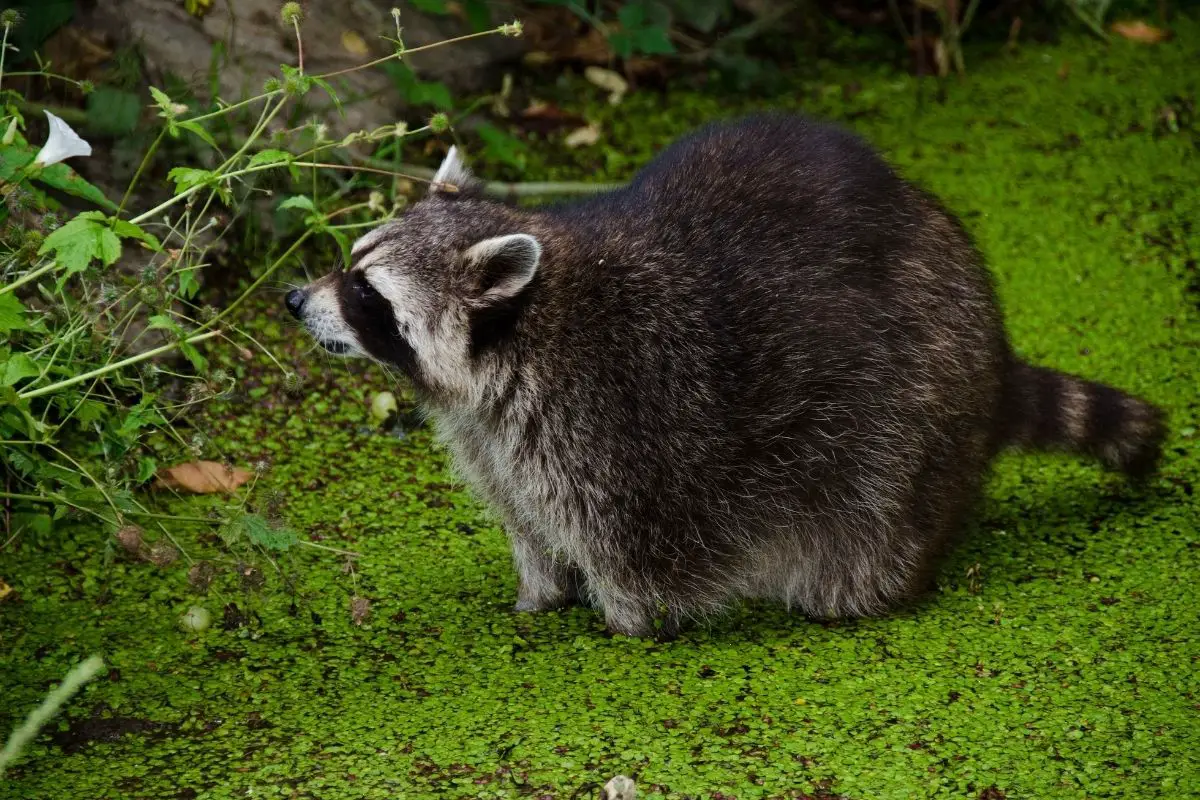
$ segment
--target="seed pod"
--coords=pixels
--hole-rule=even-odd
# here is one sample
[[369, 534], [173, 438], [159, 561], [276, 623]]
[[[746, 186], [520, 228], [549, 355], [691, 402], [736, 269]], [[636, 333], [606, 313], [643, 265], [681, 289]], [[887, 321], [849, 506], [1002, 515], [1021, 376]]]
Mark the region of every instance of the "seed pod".
[[356, 625], [362, 625], [370, 613], [370, 604], [369, 600], [363, 597], [356, 596], [351, 598], [350, 605], [350, 611], [352, 622]]
[[157, 566], [162, 567], [168, 566], [178, 558], [179, 552], [172, 544], [164, 540], [159, 540], [152, 545], [146, 557], [151, 562]]
[[188, 580], [189, 584], [193, 590], [199, 593], [206, 592], [214, 579], [217, 572], [216, 568], [211, 562], [205, 561], [197, 561], [190, 569], [188, 573]]
[[135, 525], [127, 525], [116, 531], [116, 537], [120, 545], [128, 552], [136, 554], [139, 552], [143, 545], [142, 529]]

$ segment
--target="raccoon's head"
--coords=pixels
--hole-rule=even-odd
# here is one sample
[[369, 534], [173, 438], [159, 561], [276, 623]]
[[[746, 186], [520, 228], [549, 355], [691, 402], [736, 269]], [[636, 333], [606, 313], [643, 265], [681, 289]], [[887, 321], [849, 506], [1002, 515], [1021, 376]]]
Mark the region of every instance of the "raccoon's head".
[[537, 275], [543, 248], [536, 237], [525, 230], [521, 215], [513, 209], [477, 198], [474, 181], [453, 147], [434, 177], [430, 194], [402, 217], [378, 227], [354, 243], [348, 268], [325, 276], [286, 295], [287, 308], [326, 350], [336, 355], [367, 357], [402, 371], [418, 389], [448, 400], [468, 400], [476, 393], [490, 345], [514, 326]]

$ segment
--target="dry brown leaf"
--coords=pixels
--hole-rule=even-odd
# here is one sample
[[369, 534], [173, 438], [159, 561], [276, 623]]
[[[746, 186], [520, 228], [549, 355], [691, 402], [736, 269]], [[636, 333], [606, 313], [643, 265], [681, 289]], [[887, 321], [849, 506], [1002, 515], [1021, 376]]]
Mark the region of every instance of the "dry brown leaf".
[[206, 461], [194, 461], [159, 470], [158, 483], [162, 487], [180, 489], [201, 494], [233, 491], [251, 478], [254, 473], [241, 468], [230, 468], [218, 462]]
[[569, 148], [576, 148], [593, 145], [599, 141], [601, 133], [600, 128], [594, 124], [579, 128], [573, 131], [565, 137], [564, 144]]
[[1151, 25], [1141, 20], [1134, 21], [1122, 21], [1114, 22], [1111, 26], [1111, 31], [1124, 38], [1144, 43], [1158, 43], [1166, 40], [1171, 37], [1169, 32]]

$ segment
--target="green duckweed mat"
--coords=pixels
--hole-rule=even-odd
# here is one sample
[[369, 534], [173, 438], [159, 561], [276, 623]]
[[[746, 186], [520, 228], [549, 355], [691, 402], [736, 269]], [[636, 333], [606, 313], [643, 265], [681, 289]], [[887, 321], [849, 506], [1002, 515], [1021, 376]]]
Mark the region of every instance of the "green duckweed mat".
[[[604, 143], [530, 165], [529, 180], [622, 178], [660, 146], [699, 121], [755, 108], [808, 108], [846, 121], [879, 145], [905, 173], [939, 193], [973, 231], [997, 274], [1015, 344], [1027, 357], [1140, 393], [1170, 409], [1172, 431], [1162, 475], [1138, 493], [1088, 463], [1050, 456], [1007, 456], [998, 463], [977, 521], [925, 602], [887, 618], [818, 625], [766, 605], [746, 607], [669, 645], [604, 636], [598, 615], [581, 609], [535, 616], [513, 614], [515, 580], [502, 533], [452, 475], [424, 429], [400, 438], [369, 423], [368, 400], [388, 382], [373, 366], [334, 363], [314, 353], [272, 297], [249, 323], [263, 342], [294, 361], [308, 382], [293, 397], [266, 360], [232, 361], [236, 395], [193, 420], [220, 454], [244, 465], [266, 457], [273, 464], [256, 491], [278, 492], [283, 511], [307, 540], [362, 553], [348, 572], [337, 555], [295, 547], [266, 569], [264, 589], [243, 589], [228, 573], [203, 595], [189, 589], [186, 562], [160, 569], [115, 552], [110, 532], [78, 525], [0, 553], [0, 574], [16, 591], [0, 604], [0, 729], [10, 729], [81, 657], [101, 653], [109, 670], [77, 696], [0, 783], [2, 798], [547, 798], [590, 797], [613, 774], [636, 775], [643, 796], [678, 798], [1200, 798], [1200, 531], [1200, 400], [1200, 135], [1194, 125], [1200, 86], [1200, 24], [1180, 19], [1174, 41], [1155, 46], [1069, 37], [1061, 45], [972, 54], [967, 81], [950, 81], [940, 104], [929, 88], [918, 111], [916, 80], [887, 70], [830, 68], [822, 81], [802, 80], [789, 95], [759, 100], [635, 93], [615, 108], [581, 82], [586, 112], [604, 128]], [[214, 536], [180, 528], [189, 557], [222, 557]], [[177, 621], [195, 603], [212, 611], [215, 623], [201, 634], [184, 632]], [[370, 600], [370, 616], [357, 626], [348, 611], [354, 594]]]

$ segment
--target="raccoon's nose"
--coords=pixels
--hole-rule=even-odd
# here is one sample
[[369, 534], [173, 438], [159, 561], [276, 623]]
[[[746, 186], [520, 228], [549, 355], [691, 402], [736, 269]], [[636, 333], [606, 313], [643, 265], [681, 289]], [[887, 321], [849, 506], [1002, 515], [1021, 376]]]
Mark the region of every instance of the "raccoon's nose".
[[285, 298], [285, 304], [291, 314], [298, 319], [299, 318], [307, 297], [306, 293], [300, 289], [294, 289], [287, 294]]

